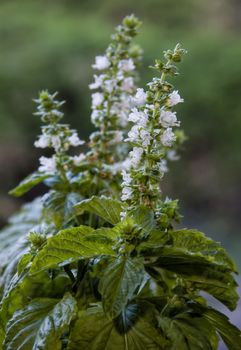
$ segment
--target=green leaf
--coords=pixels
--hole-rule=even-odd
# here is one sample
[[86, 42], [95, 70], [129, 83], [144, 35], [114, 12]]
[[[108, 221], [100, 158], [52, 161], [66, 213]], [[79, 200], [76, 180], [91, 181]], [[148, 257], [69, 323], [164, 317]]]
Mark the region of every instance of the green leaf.
[[208, 257], [212, 257], [215, 262], [222, 264], [229, 267], [232, 272], [237, 272], [237, 268], [234, 262], [225, 250], [220, 244], [205, 236], [205, 234], [199, 231], [192, 229], [184, 229], [180, 230], [171, 232], [171, 236], [175, 247], [184, 248], [191, 252], [196, 253], [200, 253], [204, 256]]
[[156, 223], [154, 217], [154, 212], [152, 209], [148, 208], [143, 205], [139, 205], [135, 210], [131, 211], [128, 215], [129, 215], [134, 219], [135, 223], [139, 224], [142, 228], [145, 231], [149, 232], [155, 228]]
[[19, 261], [17, 271], [18, 269], [18, 275], [19, 275], [23, 272], [26, 267], [30, 262], [32, 259], [33, 255], [31, 253], [27, 253], [23, 255]]
[[39, 197], [30, 203], [24, 205], [19, 212], [13, 216], [9, 219], [9, 223], [7, 227], [0, 231], [0, 291], [2, 288], [3, 292], [7, 289], [8, 284], [17, 270], [18, 263], [22, 256], [26, 253], [27, 249], [27, 242], [25, 238], [27, 234], [34, 226], [40, 222], [42, 214], [42, 205]]
[[121, 202], [109, 198], [104, 196], [99, 197], [95, 196], [94, 196], [89, 199], [84, 200], [79, 203], [75, 206], [77, 214], [80, 215], [87, 211], [95, 214], [103, 219], [107, 222], [112, 224], [113, 225], [117, 224], [120, 220], [120, 214], [122, 210], [122, 207]]
[[181, 314], [176, 314], [173, 318], [165, 317], [158, 317], [159, 325], [166, 336], [171, 342], [170, 350], [216, 350], [218, 343], [218, 338], [214, 330], [206, 319], [198, 315], [194, 315], [186, 313]]
[[203, 314], [204, 317], [209, 321], [219, 334], [227, 346], [229, 350], [240, 350], [241, 348], [241, 331], [236, 327], [230, 323], [228, 317], [216, 310], [209, 308]]
[[57, 299], [43, 298], [35, 299], [24, 308], [24, 309], [16, 311], [12, 318], [7, 325], [7, 330], [5, 342], [5, 348], [9, 350], [54, 350], [61, 350], [62, 348], [61, 336], [66, 332], [71, 321], [77, 315], [77, 304], [75, 299], [68, 293], [67, 293], [59, 303]]
[[68, 224], [70, 227], [70, 222], [75, 215], [74, 205], [80, 200], [81, 196], [77, 193], [73, 192], [67, 193], [60, 191], [54, 190], [50, 190], [46, 196], [43, 203], [44, 209], [44, 215], [47, 219], [47, 221], [54, 221], [56, 227], [60, 229], [64, 227]]
[[237, 267], [224, 248], [222, 248], [220, 244], [205, 236], [205, 234], [194, 229], [184, 229], [176, 231], [170, 231], [166, 234], [157, 230], [152, 232], [147, 244], [150, 248], [154, 248], [158, 249], [163, 246], [174, 247], [181, 251], [186, 252], [190, 254], [194, 253], [206, 257], [209, 261], [213, 261], [230, 269], [230, 271], [237, 272]]
[[186, 281], [192, 283], [193, 287], [211, 294], [225, 305], [231, 310], [235, 309], [239, 297], [236, 291], [237, 284], [230, 272], [217, 264], [214, 263], [207, 260], [201, 256], [184, 253], [174, 248], [163, 248], [159, 250], [159, 256], [155, 262], [148, 263], [146, 264], [148, 272], [151, 273], [151, 269], [156, 267], [158, 273], [158, 268], [165, 269], [181, 276]]
[[99, 290], [102, 295], [102, 299], [104, 311], [108, 314], [113, 318], [117, 316], [121, 313], [128, 303], [133, 297], [140, 286], [143, 279], [145, 273], [143, 264], [141, 259], [135, 259], [120, 257], [111, 262], [107, 267], [103, 276], [100, 282]]
[[19, 185], [10, 191], [9, 194], [14, 196], [19, 197], [21, 196], [30, 190], [35, 186], [42, 182], [46, 179], [52, 175], [50, 174], [44, 174], [39, 172], [35, 172], [27, 177], [22, 181], [21, 181]]
[[87, 226], [80, 226], [78, 227], [72, 228], [61, 231], [56, 235], [48, 239], [47, 243], [34, 259], [32, 265], [30, 272], [34, 273], [41, 270], [65, 265], [80, 259], [91, 258], [102, 255], [106, 255], [115, 256], [114, 252], [112, 248], [113, 243], [111, 239], [103, 235], [95, 233], [94, 229]]
[[167, 233], [152, 231], [148, 240], [139, 246], [139, 251], [147, 260], [147, 268], [149, 273], [153, 275], [152, 266], [158, 275], [158, 269], [164, 269], [180, 275], [188, 282], [192, 283], [193, 287], [197, 289], [203, 290], [211, 294], [225, 305], [231, 310], [235, 309], [238, 299], [238, 295], [236, 291], [237, 284], [232, 276], [232, 272], [236, 271], [236, 268], [226, 252], [219, 244], [208, 238], [203, 234], [195, 230], [181, 230]]
[[22, 309], [31, 299], [40, 297], [61, 298], [64, 294], [70, 287], [70, 281], [68, 277], [65, 273], [59, 273], [55, 276], [51, 276], [48, 272], [42, 271], [41, 273], [30, 276], [25, 272], [18, 276], [16, 273], [11, 280], [7, 289], [1, 301], [0, 318], [2, 327], [4, 331], [7, 323], [17, 309]]
[[[138, 309], [132, 308], [129, 307], [128, 312], [124, 312], [120, 317], [113, 321], [105, 316], [105, 315], [101, 309], [97, 307], [94, 307], [80, 313], [79, 317], [72, 330], [70, 336], [70, 341], [67, 349], [70, 350], [122, 350], [164, 350], [167, 343], [159, 331], [157, 331], [151, 321], [151, 317], [147, 315], [140, 317], [138, 314]], [[124, 324], [129, 326], [123, 328]]]

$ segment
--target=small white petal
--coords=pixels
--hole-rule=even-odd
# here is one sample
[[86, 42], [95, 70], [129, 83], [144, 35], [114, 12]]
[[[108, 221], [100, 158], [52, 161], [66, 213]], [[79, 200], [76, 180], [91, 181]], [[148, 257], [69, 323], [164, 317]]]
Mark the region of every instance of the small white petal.
[[82, 140], [80, 140], [76, 132], [74, 132], [69, 138], [68, 136], [68, 140], [70, 144], [70, 145], [75, 147], [81, 145], [83, 145], [85, 142]]
[[167, 161], [164, 159], [160, 161], [159, 167], [161, 172], [164, 173], [168, 172], [169, 168], [168, 170]]
[[123, 185], [127, 186], [128, 184], [129, 186], [132, 181], [132, 179], [130, 173], [129, 173], [125, 170], [123, 170], [122, 173], [123, 181]]
[[49, 135], [43, 134], [41, 135], [40, 135], [38, 140], [34, 142], [34, 146], [38, 148], [45, 148], [50, 146], [51, 138], [50, 139]]
[[116, 80], [112, 79], [108, 79], [110, 80], [105, 80], [104, 83], [104, 88], [105, 88], [107, 92], [111, 93], [115, 88], [117, 84]]
[[95, 64], [92, 65], [93, 68], [98, 70], [102, 70], [107, 69], [110, 65], [110, 63], [107, 57], [105, 56], [96, 56], [95, 60]]
[[103, 103], [104, 99], [104, 97], [102, 93], [99, 92], [95, 92], [97, 93], [92, 94], [92, 107], [94, 108], [99, 106]]
[[132, 59], [124, 59], [126, 60], [121, 60], [118, 64], [118, 68], [123, 71], [128, 72], [128, 71], [132, 71], [136, 68], [135, 67], [134, 63]]
[[78, 166], [81, 165], [81, 164], [86, 158], [85, 154], [81, 153], [81, 154], [77, 156], [73, 156], [72, 158], [74, 165]]
[[181, 124], [177, 121], [176, 112], [167, 111], [162, 109], [161, 111], [159, 120], [162, 126], [165, 128], [176, 126], [178, 126]]
[[57, 135], [55, 135], [51, 137], [51, 142], [52, 146], [55, 150], [56, 152], [60, 149], [61, 145], [61, 141], [59, 136]]
[[145, 127], [148, 119], [148, 115], [144, 112], [140, 111], [137, 110], [137, 108], [133, 108], [131, 113], [130, 114], [128, 118], [128, 120], [138, 124], [139, 125]]
[[172, 106], [176, 105], [180, 103], [184, 102], [184, 99], [180, 97], [180, 96], [177, 90], [174, 90], [169, 96], [169, 105]]
[[147, 130], [142, 129], [141, 131], [140, 129], [140, 137], [142, 141], [142, 144], [144, 148], [148, 146], [150, 143], [152, 138], [150, 134]]
[[134, 85], [134, 79], [131, 77], [126, 77], [128, 78], [124, 78], [121, 85], [121, 89], [122, 91], [131, 93], [133, 91]]
[[132, 100], [134, 104], [134, 105], [139, 106], [140, 106], [144, 105], [146, 101], [147, 95], [144, 90], [143, 88], [138, 88], [136, 94]]
[[161, 137], [161, 141], [163, 145], [167, 147], [171, 147], [173, 143], [176, 139], [176, 137], [174, 133], [173, 133], [171, 128], [167, 128], [163, 133]]
[[171, 161], [176, 161], [180, 159], [180, 158], [179, 154], [178, 156], [175, 150], [171, 150], [167, 152], [167, 158]]
[[55, 158], [48, 158], [43, 156], [39, 158], [40, 164], [38, 171], [39, 170], [40, 172], [53, 173], [56, 171], [56, 163]]
[[94, 79], [95, 79], [94, 83], [89, 84], [89, 88], [92, 89], [97, 89], [102, 86], [103, 82], [103, 80], [105, 77], [105, 75], [103, 74], [98, 76], [96, 75], [94, 75]]
[[122, 201], [124, 201], [130, 199], [132, 196], [132, 189], [129, 187], [123, 187], [122, 191], [122, 195], [121, 197]]

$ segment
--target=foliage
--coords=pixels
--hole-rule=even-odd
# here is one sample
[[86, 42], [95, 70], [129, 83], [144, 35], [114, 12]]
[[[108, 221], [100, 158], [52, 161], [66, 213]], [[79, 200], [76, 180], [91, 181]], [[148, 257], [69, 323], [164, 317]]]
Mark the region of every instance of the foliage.
[[[177, 63], [181, 62], [186, 51], [178, 43], [173, 50], [164, 51], [164, 60], [156, 60], [152, 68], [157, 75], [147, 86], [147, 90], [137, 88], [136, 83], [141, 51], [132, 43], [141, 24], [134, 15], [125, 18], [117, 28], [104, 55], [96, 57], [94, 68], [99, 72], [90, 88], [99, 90], [92, 95], [92, 121], [98, 129], [90, 136], [87, 152], [76, 155], [72, 155], [72, 147], [78, 147], [84, 143], [69, 125], [60, 123], [63, 116], [61, 109], [63, 103], [57, 100], [57, 95], [43, 90], [36, 101], [38, 105], [36, 115], [43, 121], [42, 132], [35, 143], [35, 147], [53, 149], [52, 157], [41, 156], [38, 171], [32, 174], [10, 193], [17, 197], [43, 181], [50, 190], [41, 198], [41, 203], [36, 202], [19, 214], [2, 235], [9, 235], [1, 248], [1, 254], [10, 253], [3, 266], [5, 277], [2, 282], [3, 292], [0, 313], [0, 336], [2, 349], [69, 349], [122, 350], [157, 349], [162, 350], [175, 349], [186, 350], [205, 349], [216, 350], [220, 336], [230, 350], [238, 350], [241, 346], [241, 333], [224, 315], [209, 306], [201, 292], [206, 291], [232, 310], [236, 308], [238, 297], [236, 290], [237, 285], [233, 276], [237, 271], [235, 264], [222, 247], [199, 231], [192, 229], [176, 229], [176, 223], [180, 222], [177, 200], [165, 199], [161, 195], [160, 181], [168, 170], [168, 162], [177, 158], [177, 152], [184, 139], [176, 113], [172, 108], [183, 100], [168, 79], [178, 75]], [[24, 245], [14, 246], [19, 251], [12, 267], [12, 241], [24, 238]], [[129, 131], [129, 121], [134, 124]], [[36, 207], [37, 215], [31, 212]]]

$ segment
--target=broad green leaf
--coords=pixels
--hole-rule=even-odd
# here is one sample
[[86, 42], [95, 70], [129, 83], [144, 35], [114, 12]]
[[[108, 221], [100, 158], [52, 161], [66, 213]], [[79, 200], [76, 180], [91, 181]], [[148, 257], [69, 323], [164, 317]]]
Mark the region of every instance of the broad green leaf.
[[161, 269], [165, 269], [171, 271], [175, 274], [179, 274], [187, 281], [192, 283], [193, 287], [208, 292], [223, 303], [232, 310], [235, 309], [238, 299], [238, 295], [236, 291], [237, 285], [232, 275], [236, 270], [235, 266], [224, 249], [219, 244], [208, 238], [203, 234], [195, 230], [181, 230], [167, 233], [153, 231], [147, 241], [141, 244], [138, 249], [144, 257], [150, 261], [146, 263], [149, 266], [155, 266]]
[[173, 318], [165, 317], [158, 317], [159, 325], [167, 338], [170, 339], [171, 343], [169, 350], [216, 350], [218, 343], [218, 339], [214, 329], [212, 328], [207, 320], [199, 315], [184, 313], [182, 314], [176, 314]]
[[24, 309], [16, 311], [12, 318], [7, 325], [7, 330], [5, 342], [5, 348], [9, 350], [11, 349], [18, 350], [61, 350], [62, 348], [61, 336], [66, 332], [71, 321], [76, 316], [77, 310], [77, 304], [75, 299], [68, 293], [59, 301], [55, 299], [43, 298], [36, 299], [29, 303]]
[[237, 272], [237, 268], [235, 264], [226, 251], [220, 244], [205, 236], [205, 234], [196, 230], [183, 229], [181, 230], [171, 232], [171, 236], [173, 240], [173, 246], [181, 248], [185, 248], [191, 252], [201, 253], [204, 256], [208, 256], [213, 258], [215, 262], [228, 266], [233, 272]]
[[26, 253], [27, 249], [27, 242], [25, 238], [28, 233], [34, 226], [40, 222], [42, 214], [42, 206], [39, 197], [32, 202], [24, 205], [19, 212], [10, 218], [8, 226], [0, 231], [0, 291], [2, 288], [3, 292], [7, 289], [8, 284], [12, 278], [16, 271], [18, 263], [22, 256]]
[[206, 292], [211, 294], [225, 305], [231, 310], [235, 309], [238, 299], [238, 295], [236, 291], [237, 284], [230, 272], [221, 265], [220, 265], [208, 260], [199, 254], [189, 254], [169, 247], [167, 248], [161, 248], [159, 252], [159, 257], [154, 261], [146, 264], [148, 272], [151, 273], [151, 268], [157, 268], [156, 272], [158, 273], [158, 268], [170, 271], [183, 277], [185, 281], [192, 283], [195, 288], [206, 291]]
[[203, 314], [203, 315], [210, 323], [216, 330], [223, 340], [224, 342], [227, 346], [229, 350], [240, 350], [241, 348], [241, 331], [236, 327], [230, 323], [228, 317], [216, 310], [209, 308]]
[[35, 186], [39, 184], [52, 175], [50, 174], [44, 174], [39, 172], [35, 172], [27, 177], [16, 187], [9, 192], [9, 194], [14, 196], [19, 197], [21, 196], [30, 190]]
[[135, 210], [131, 211], [129, 215], [133, 218], [135, 222], [141, 226], [143, 230], [149, 232], [155, 228], [156, 223], [154, 217], [154, 212], [152, 209], [148, 208], [143, 205], [139, 205]]
[[209, 259], [209, 261], [214, 261], [219, 264], [225, 266], [234, 272], [237, 272], [237, 269], [234, 263], [225, 250], [220, 244], [205, 236], [205, 234], [194, 229], [184, 229], [176, 231], [170, 231], [166, 234], [157, 230], [152, 232], [149, 239], [146, 244], [146, 247], [157, 249], [164, 246], [167, 247], [174, 247], [179, 250], [191, 254], [196, 254], [201, 255]]
[[57, 228], [61, 229], [64, 225], [68, 224], [75, 215], [74, 206], [81, 198], [79, 194], [72, 192], [68, 193], [62, 192], [64, 191], [50, 190], [46, 196], [43, 203], [44, 209], [44, 214], [46, 218], [50, 221], [54, 221]]
[[110, 314], [111, 317], [114, 318], [120, 314], [125, 308], [129, 301], [131, 301], [136, 292], [140, 286], [142, 282], [145, 273], [143, 264], [141, 260], [137, 258], [135, 259], [121, 257], [111, 261], [109, 265], [106, 269], [104, 274], [100, 282], [99, 288], [102, 298], [103, 306], [105, 313]]
[[136, 309], [129, 307], [129, 312], [124, 312], [120, 317], [113, 321], [105, 316], [101, 309], [97, 307], [94, 307], [81, 313], [70, 334], [70, 341], [67, 349], [70, 350], [145, 350], [162, 350], [167, 349], [167, 343], [160, 331], [159, 333], [150, 320], [152, 319], [146, 315], [138, 316], [138, 309]]
[[67, 275], [59, 272], [55, 277], [49, 275], [47, 272], [43, 271], [42, 273], [36, 274], [32, 276], [25, 272], [18, 276], [16, 273], [11, 280], [7, 289], [3, 297], [1, 302], [0, 315], [1, 324], [4, 331], [8, 320], [9, 320], [17, 309], [21, 309], [33, 298], [43, 297], [58, 298], [62, 297], [65, 292], [69, 289], [70, 285], [70, 281]]
[[18, 274], [19, 276], [30, 262], [32, 259], [33, 255], [31, 253], [27, 253], [23, 255], [19, 261], [17, 269]]
[[93, 213], [105, 220], [107, 222], [112, 224], [113, 225], [117, 224], [120, 220], [120, 214], [122, 210], [122, 207], [120, 202], [116, 200], [114, 200], [104, 196], [99, 197], [95, 196], [94, 196], [89, 199], [84, 200], [79, 203], [75, 206], [77, 214], [81, 215], [82, 214], [86, 211]]
[[102, 255], [106, 255], [115, 256], [114, 252], [112, 248], [113, 243], [111, 239], [101, 234], [95, 234], [95, 230], [87, 226], [80, 226], [78, 227], [72, 228], [61, 231], [56, 235], [48, 239], [47, 243], [44, 247], [38, 254], [33, 261], [32, 266], [30, 271], [33, 273], [45, 269], [53, 268], [57, 266], [62, 266], [80, 259], [91, 258]]

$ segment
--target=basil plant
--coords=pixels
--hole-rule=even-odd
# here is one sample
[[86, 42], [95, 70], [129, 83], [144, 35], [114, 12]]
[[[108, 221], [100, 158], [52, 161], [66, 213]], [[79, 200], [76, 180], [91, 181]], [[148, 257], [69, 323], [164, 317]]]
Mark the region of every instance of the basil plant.
[[237, 271], [235, 264], [221, 245], [195, 229], [180, 228], [181, 217], [178, 207], [178, 201], [162, 196], [161, 181], [168, 171], [169, 162], [177, 160], [185, 137], [175, 110], [177, 104], [185, 102], [173, 84], [178, 73], [178, 66], [186, 52], [178, 43], [173, 50], [165, 50], [163, 59], [157, 59], [151, 68], [155, 76], [144, 88], [138, 87], [138, 70], [141, 64], [142, 50], [134, 41], [140, 26], [139, 20], [132, 15], [125, 18], [112, 35], [110, 44], [104, 54], [96, 57], [93, 66], [96, 73], [89, 87], [92, 91], [91, 120], [96, 129], [85, 142], [79, 138], [77, 131], [63, 122], [62, 102], [58, 98], [57, 93], [41, 92], [36, 100], [37, 108], [35, 115], [42, 123], [41, 132], [34, 144], [37, 148], [49, 149], [39, 160], [39, 168], [11, 191], [12, 196], [20, 196], [39, 184], [44, 183], [47, 190], [43, 196], [24, 206], [17, 215], [10, 218], [8, 226], [1, 231], [0, 252], [0, 289], [1, 295], [0, 318], [0, 349], [9, 350], [191, 350], [216, 350], [221, 338], [229, 350], [241, 350], [241, 335], [239, 330], [231, 324], [226, 316], [208, 304], [207, 293], [232, 310], [236, 308], [238, 299], [237, 284], [233, 276]]

